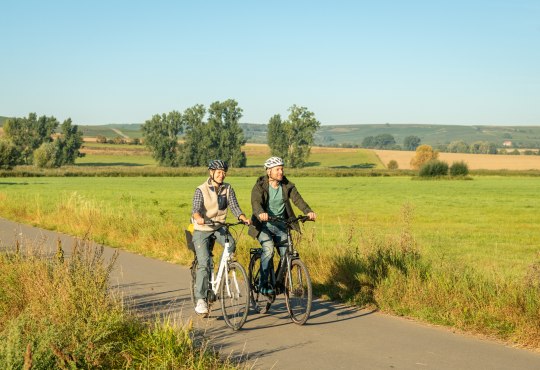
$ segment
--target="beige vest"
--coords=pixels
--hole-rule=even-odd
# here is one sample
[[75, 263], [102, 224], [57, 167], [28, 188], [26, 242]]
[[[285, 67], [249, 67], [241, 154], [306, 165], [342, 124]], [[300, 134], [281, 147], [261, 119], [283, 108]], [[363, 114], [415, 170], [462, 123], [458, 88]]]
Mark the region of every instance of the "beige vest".
[[[203, 193], [204, 204], [201, 216], [206, 220], [211, 220], [224, 223], [228, 212], [228, 207], [223, 210], [219, 210], [218, 203], [218, 194], [214, 191], [212, 191], [207, 180], [197, 188]], [[222, 226], [200, 225], [194, 222], [194, 229], [201, 231], [213, 231]], [[219, 188], [219, 195], [223, 196], [228, 200], [230, 185], [227, 183], [223, 183]]]

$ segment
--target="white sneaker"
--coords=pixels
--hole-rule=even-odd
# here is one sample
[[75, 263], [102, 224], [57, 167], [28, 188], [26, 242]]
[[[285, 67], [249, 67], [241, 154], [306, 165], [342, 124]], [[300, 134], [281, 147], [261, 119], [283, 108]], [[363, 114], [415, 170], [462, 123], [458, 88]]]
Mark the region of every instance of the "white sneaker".
[[198, 299], [197, 304], [195, 308], [195, 311], [197, 314], [204, 315], [208, 314], [208, 307], [206, 301], [203, 299]]

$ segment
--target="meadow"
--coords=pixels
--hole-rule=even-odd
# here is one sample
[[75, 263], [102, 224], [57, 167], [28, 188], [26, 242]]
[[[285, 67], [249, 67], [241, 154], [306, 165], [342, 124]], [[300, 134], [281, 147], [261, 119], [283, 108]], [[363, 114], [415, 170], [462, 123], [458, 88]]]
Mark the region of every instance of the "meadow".
[[[300, 253], [310, 267], [316, 295], [360, 306], [370, 306], [388, 312], [490, 336], [512, 343], [540, 349], [540, 235], [537, 230], [540, 219], [537, 211], [540, 201], [537, 195], [539, 171], [500, 170], [501, 156], [488, 156], [482, 160], [498, 170], [473, 170], [471, 180], [440, 180], [420, 181], [411, 170], [386, 170], [384, 156], [372, 150], [315, 147], [304, 169], [285, 169], [318, 215], [317, 223], [307, 223], [299, 245]], [[192, 257], [185, 246], [183, 232], [188, 225], [193, 191], [206, 177], [206, 168], [164, 168], [157, 166], [144, 146], [85, 143], [86, 156], [77, 160], [77, 165], [43, 171], [26, 165], [0, 173], [0, 216], [75, 235], [89, 237], [98, 242], [175, 263], [188, 264]], [[248, 158], [247, 168], [231, 169], [227, 179], [234, 187], [245, 212], [250, 214], [250, 192], [256, 177], [264, 174], [261, 165], [270, 154], [267, 145], [248, 144], [243, 148]], [[256, 244], [241, 226], [235, 231], [240, 261], [247, 265], [248, 250]], [[517, 165], [525, 156], [509, 156]], [[370, 163], [370, 169], [357, 168]]]
[[[306, 224], [298, 249], [312, 272], [316, 294], [362, 306], [374, 306], [385, 311], [488, 335], [535, 348], [540, 347], [540, 268], [539, 199], [537, 195], [538, 179], [534, 177], [479, 176], [471, 180], [415, 181], [410, 177], [395, 176], [391, 177], [298, 177], [292, 179], [318, 215], [318, 222]], [[182, 177], [99, 177], [91, 178], [75, 177], [3, 178], [0, 182], [0, 216], [93, 239], [99, 242], [176, 263], [187, 264], [192, 257], [185, 245], [182, 230], [188, 226], [193, 190], [206, 178], [201, 176]], [[244, 212], [250, 214], [249, 196], [255, 177], [229, 176], [228, 180], [234, 187]], [[238, 243], [238, 257], [246, 265], [250, 247], [256, 245], [243, 228], [238, 228], [235, 233]]]
[[[414, 181], [407, 177], [362, 177], [346, 178], [304, 177], [292, 178], [306, 199], [319, 215], [318, 223], [308, 226], [316, 229], [317, 238], [329, 254], [343, 242], [342, 237], [352, 228], [358, 237], [363, 233], [392, 234], [399, 223], [401, 209], [406, 205], [412, 209], [411, 231], [423, 251], [435, 261], [444, 260], [476, 267], [489, 272], [497, 271], [510, 278], [523, 277], [528, 265], [538, 251], [540, 236], [536, 229], [540, 221], [540, 200], [537, 195], [538, 178], [526, 178], [483, 176], [470, 181]], [[159, 229], [162, 224], [175, 225], [170, 232], [179, 236], [189, 223], [192, 196], [196, 186], [204, 181], [204, 177], [72, 178], [47, 178], [3, 179], [0, 183], [1, 216], [81, 235], [89, 232], [101, 242], [121, 247], [129, 240], [128, 246], [141, 253], [150, 247], [138, 241], [138, 235], [118, 235], [116, 239], [107, 225], [105, 230], [96, 229], [100, 216], [117, 217], [119, 225], [125, 223], [122, 218], [143, 216], [151, 220], [149, 233]], [[227, 178], [234, 187], [244, 212], [251, 215], [249, 196], [255, 177], [232, 177]], [[84, 224], [62, 219], [65, 210], [76, 210], [97, 213]], [[182, 239], [177, 238], [173, 250], [181, 250]], [[133, 225], [132, 229], [139, 229], [139, 225]], [[179, 261], [169, 255], [168, 259]]]

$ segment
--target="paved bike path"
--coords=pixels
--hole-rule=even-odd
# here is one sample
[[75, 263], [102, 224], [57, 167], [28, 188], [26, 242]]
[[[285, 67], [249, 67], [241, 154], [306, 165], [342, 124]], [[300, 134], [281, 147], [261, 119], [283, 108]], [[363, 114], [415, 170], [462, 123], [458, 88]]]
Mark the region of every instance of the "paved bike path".
[[[297, 326], [290, 321], [283, 300], [278, 299], [272, 307], [269, 315], [262, 315], [251, 312], [245, 325], [240, 331], [234, 332], [226, 327], [217, 304], [208, 319], [199, 318], [194, 314], [190, 299], [189, 285], [190, 279], [188, 268], [141, 256], [125, 251], [120, 252], [112, 278], [112, 283], [136, 312], [147, 317], [168, 313], [184, 322], [192, 318], [195, 327], [204, 332], [204, 336], [224, 354], [246, 359], [258, 369], [442, 369], [540, 369], [540, 354], [526, 350], [508, 347], [502, 344], [466, 335], [453, 333], [447, 329], [430, 326], [405, 319], [345, 306], [334, 302], [315, 300], [311, 317], [305, 326]], [[8, 221], [0, 218], [0, 251], [13, 247], [17, 239], [24, 248], [32, 245], [44, 247], [54, 253], [58, 238], [68, 252], [75, 239], [70, 236]], [[105, 256], [111, 257], [115, 249], [105, 247]]]

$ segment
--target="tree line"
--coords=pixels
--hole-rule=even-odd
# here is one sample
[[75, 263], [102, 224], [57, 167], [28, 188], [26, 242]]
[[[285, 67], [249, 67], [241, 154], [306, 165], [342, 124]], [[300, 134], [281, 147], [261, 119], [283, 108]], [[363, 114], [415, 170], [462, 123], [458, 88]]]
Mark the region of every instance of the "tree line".
[[26, 117], [8, 119], [3, 126], [4, 135], [0, 140], [0, 169], [10, 169], [17, 165], [32, 165], [48, 168], [58, 167], [75, 163], [76, 158], [83, 156], [79, 151], [83, 143], [82, 134], [77, 125], [73, 125], [71, 118], [64, 120], [62, 124], [53, 116], [42, 116], [38, 117], [36, 113], [31, 113]]
[[[229, 99], [223, 102], [218, 101], [211, 103], [208, 109], [202, 103], [186, 109], [183, 113], [176, 111], [155, 115], [142, 125], [144, 143], [150, 150], [154, 159], [162, 166], [176, 167], [181, 166], [206, 166], [212, 159], [221, 159], [227, 161], [230, 167], [246, 167], [246, 154], [240, 149], [246, 142], [242, 129], [239, 124], [243, 111], [235, 100]], [[267, 139], [272, 155], [282, 157], [287, 165], [293, 167], [304, 167], [307, 161], [314, 139], [314, 134], [321, 124], [316, 119], [314, 113], [303, 107], [294, 105], [288, 109], [290, 113], [287, 119], [283, 121], [278, 113], [269, 119]]]

